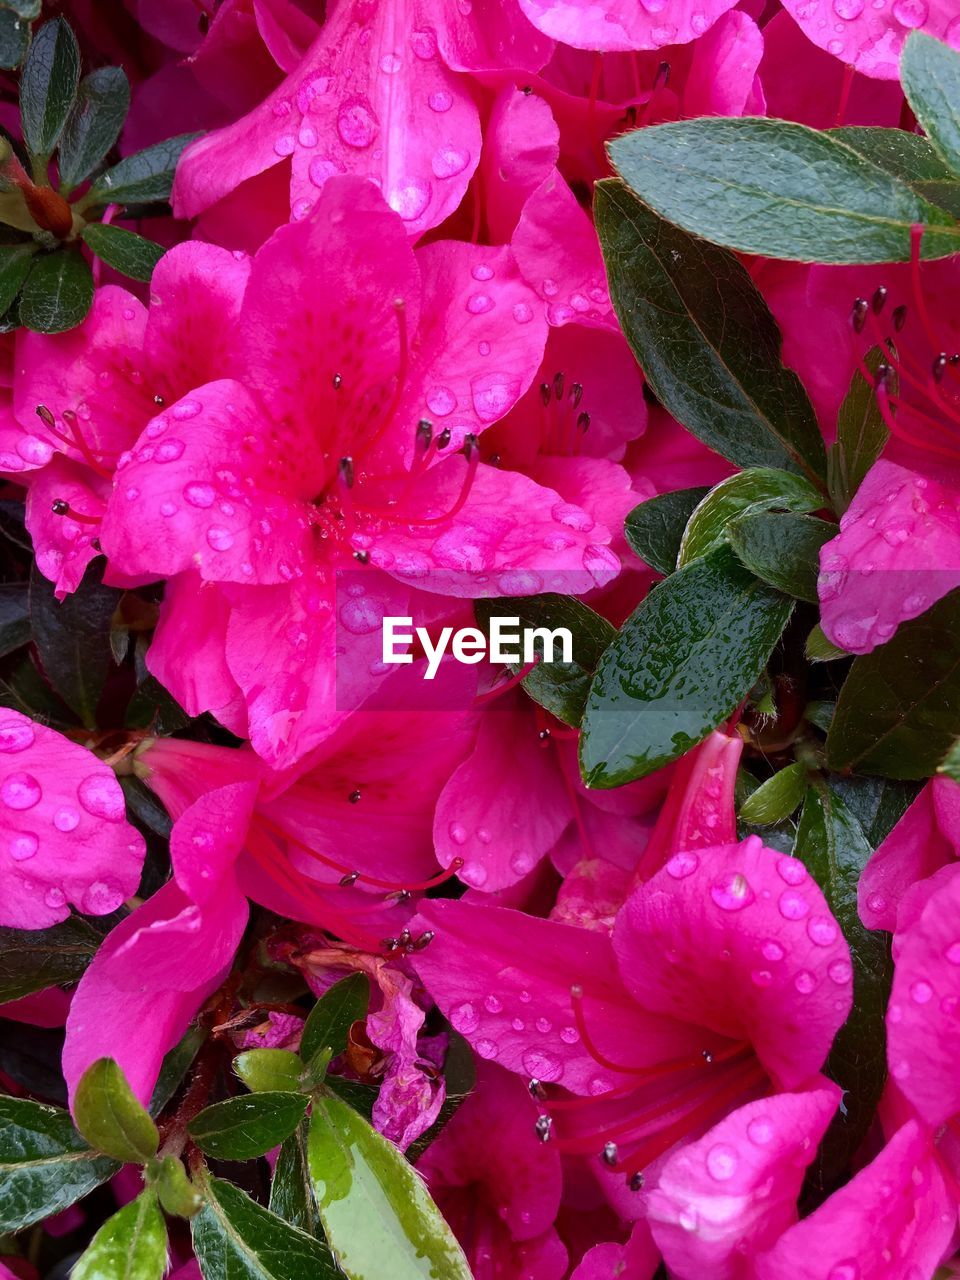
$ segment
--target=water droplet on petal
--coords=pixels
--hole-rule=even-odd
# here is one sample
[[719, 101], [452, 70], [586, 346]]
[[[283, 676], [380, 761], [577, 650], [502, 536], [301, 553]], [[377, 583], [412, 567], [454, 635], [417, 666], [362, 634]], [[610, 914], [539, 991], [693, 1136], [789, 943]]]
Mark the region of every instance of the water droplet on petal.
[[810, 971], [802, 970], [795, 976], [794, 985], [797, 991], [801, 994], [809, 994], [816, 988], [816, 980], [814, 975]]
[[678, 852], [666, 863], [666, 872], [675, 879], [684, 879], [696, 871], [700, 862], [699, 856], [692, 852]]
[[523, 324], [527, 323], [533, 318], [533, 311], [529, 304], [525, 302], [518, 302], [512, 307], [512, 312], [515, 322]]
[[227, 529], [221, 526], [212, 526], [207, 530], [206, 539], [211, 548], [217, 551], [226, 552], [233, 546], [234, 540], [233, 534]]
[[735, 1174], [738, 1164], [738, 1157], [736, 1152], [730, 1145], [720, 1143], [712, 1147], [706, 1157], [707, 1168], [711, 1176], [718, 1181], [727, 1181]]
[[450, 110], [453, 104], [453, 99], [451, 94], [445, 90], [438, 90], [429, 94], [427, 99], [428, 105], [432, 110], [440, 114], [445, 113]]
[[192, 482], [185, 486], [183, 491], [185, 500], [192, 506], [203, 509], [212, 506], [216, 497], [214, 489], [208, 484]]
[[910, 991], [911, 997], [914, 1002], [921, 1005], [929, 1002], [933, 995], [933, 989], [928, 982], [922, 980], [916, 982], [911, 986]]
[[35, 732], [32, 724], [10, 720], [0, 722], [0, 753], [8, 754], [17, 753], [27, 749], [33, 745], [35, 740]]
[[808, 920], [807, 929], [808, 936], [816, 945], [825, 946], [832, 944], [838, 936], [838, 929], [833, 920], [826, 916], [816, 915]]
[[16, 861], [23, 861], [27, 860], [36, 854], [39, 844], [38, 837], [32, 833], [16, 833], [11, 837], [8, 847], [10, 856]]
[[843, 959], [839, 959], [832, 962], [828, 968], [828, 974], [832, 981], [840, 985], [844, 985], [848, 983], [852, 976], [852, 968], [849, 962]]
[[44, 896], [44, 901], [47, 906], [52, 909], [59, 909], [65, 904], [66, 898], [64, 892], [60, 889], [56, 887], [51, 887], [46, 892]]
[[42, 799], [42, 790], [40, 784], [34, 776], [25, 772], [16, 772], [8, 775], [0, 786], [0, 799], [8, 808], [19, 811], [23, 811], [34, 807]]
[[786, 919], [794, 921], [800, 920], [806, 917], [810, 909], [809, 904], [803, 896], [793, 890], [785, 890], [781, 896], [778, 903], [780, 914]]
[[777, 962], [783, 959], [785, 952], [783, 947], [776, 941], [771, 939], [764, 942], [761, 949], [762, 954], [766, 960], [773, 962]]
[[479, 1024], [479, 1017], [473, 1005], [466, 1001], [451, 1012], [450, 1019], [452, 1026], [462, 1034], [467, 1035], [475, 1031]]
[[115, 910], [122, 904], [124, 897], [122, 889], [115, 883], [103, 881], [98, 881], [91, 884], [83, 893], [82, 906], [84, 911], [92, 915], [103, 915], [108, 914]]
[[449, 415], [456, 407], [456, 397], [448, 387], [438, 386], [433, 388], [427, 393], [426, 402], [429, 410], [435, 415], [441, 417]]
[[171, 412], [173, 417], [177, 420], [188, 420], [198, 416], [201, 412], [203, 407], [201, 402], [195, 399], [189, 398], [181, 401], [172, 408]]
[[431, 161], [431, 167], [434, 174], [438, 179], [445, 179], [453, 177], [464, 171], [470, 162], [470, 154], [467, 150], [450, 146], [445, 146], [438, 149], [433, 155]]
[[78, 796], [81, 804], [91, 815], [115, 822], [121, 821], [125, 815], [125, 803], [122, 789], [114, 776], [109, 773], [90, 774], [78, 786]]
[[738, 911], [750, 905], [755, 899], [755, 895], [746, 878], [741, 872], [730, 871], [710, 887], [710, 895], [714, 903], [723, 910], [730, 911]]
[[498, 1053], [498, 1047], [495, 1042], [487, 1038], [481, 1038], [476, 1041], [475, 1046], [477, 1052], [480, 1057], [489, 1060], [495, 1058]]
[[798, 858], [786, 856], [778, 860], [777, 870], [783, 880], [789, 885], [798, 886], [806, 880], [808, 874], [805, 866]]
[[527, 1075], [535, 1079], [547, 1082], [555, 1082], [559, 1080], [564, 1072], [561, 1062], [554, 1056], [544, 1051], [538, 1050], [532, 1050], [523, 1054], [521, 1060], [524, 1071]]
[[403, 221], [414, 221], [422, 215], [429, 204], [432, 191], [430, 184], [420, 179], [411, 178], [391, 190], [388, 203], [400, 216]]
[[903, 26], [909, 29], [919, 28], [926, 22], [929, 14], [929, 8], [927, 0], [894, 0], [892, 11], [894, 18]]
[[80, 815], [78, 811], [70, 806], [63, 806], [56, 811], [53, 819], [53, 823], [57, 830], [66, 833], [75, 830], [79, 823], [80, 819]]
[[355, 96], [344, 99], [340, 106], [337, 121], [337, 130], [342, 142], [355, 149], [364, 149], [370, 146], [376, 137], [379, 129], [379, 123], [367, 98], [362, 96]]
[[767, 1146], [772, 1139], [775, 1131], [772, 1123], [767, 1117], [757, 1116], [749, 1122], [747, 1128], [747, 1137], [758, 1146]]

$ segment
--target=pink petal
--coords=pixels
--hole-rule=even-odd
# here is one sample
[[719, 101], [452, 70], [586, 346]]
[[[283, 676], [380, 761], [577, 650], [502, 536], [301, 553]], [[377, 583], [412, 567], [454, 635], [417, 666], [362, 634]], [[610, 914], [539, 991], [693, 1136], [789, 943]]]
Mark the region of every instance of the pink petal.
[[918, 29], [960, 48], [960, 32], [954, 0], [894, 0], [878, 7], [855, 0], [844, 0], [832, 6], [832, 11], [824, 14], [819, 4], [813, 5], [807, 0], [784, 0], [784, 6], [813, 43], [863, 74], [883, 80], [896, 80], [899, 76], [899, 61], [904, 43], [911, 30]]
[[750, 1042], [767, 1071], [785, 1088], [797, 1087], [819, 1070], [851, 1007], [852, 973], [848, 946], [821, 892], [799, 860], [763, 846], [757, 836], [740, 843], [676, 854], [663, 869], [631, 895], [617, 922], [612, 940], [626, 985], [646, 1008], [706, 1026], [732, 1039]]
[[587, 1251], [576, 1268], [571, 1274], [571, 1280], [616, 1280], [628, 1276], [633, 1280], [653, 1280], [660, 1263], [660, 1253], [651, 1240], [649, 1228], [644, 1220], [635, 1224], [629, 1240], [625, 1245], [609, 1243], [597, 1245]]
[[258, 29], [269, 52], [281, 70], [287, 73], [295, 71], [307, 50], [316, 38], [319, 30], [317, 23], [290, 0], [254, 0], [253, 7]]
[[3, 847], [0, 872], [0, 923], [20, 929], [43, 929], [68, 917], [70, 904], [91, 915], [110, 914], [137, 890], [145, 849], [142, 835], [126, 821], [124, 796], [112, 769], [83, 748], [10, 708], [0, 713], [0, 843]]
[[431, 25], [435, 26], [441, 55], [452, 70], [479, 71], [499, 69], [533, 71], [539, 70], [548, 60], [553, 50], [552, 41], [543, 38], [524, 16], [519, 0], [471, 0], [470, 5], [449, 4], [444, 0], [432, 0], [426, 7]]
[[519, 0], [523, 12], [539, 30], [559, 41], [579, 48], [599, 50], [625, 50], [656, 49], [669, 44], [685, 44], [703, 34], [718, 17], [733, 6], [726, 0], [668, 0], [662, 4], [647, 6], [636, 0]]
[[559, 158], [559, 131], [550, 108], [542, 98], [510, 84], [504, 87], [494, 101], [484, 133], [484, 143], [479, 172], [487, 231], [492, 243], [509, 242], [527, 198], [554, 168]]
[[748, 1256], [771, 1245], [797, 1218], [796, 1203], [806, 1168], [815, 1157], [819, 1143], [837, 1107], [841, 1091], [834, 1085], [805, 1092], [779, 1094], [753, 1102], [735, 1110], [697, 1141], [684, 1145], [668, 1160], [646, 1202], [653, 1236], [676, 1280], [697, 1280], [709, 1274], [711, 1280], [745, 1280], [750, 1274]]
[[244, 846], [259, 788], [259, 782], [236, 782], [206, 793], [196, 800], [176, 821], [171, 834], [170, 849], [176, 882], [182, 891], [202, 907], [222, 892], [225, 878], [229, 879], [234, 862]]
[[247, 748], [236, 749], [188, 739], [158, 737], [146, 741], [138, 749], [135, 756], [135, 773], [158, 795], [173, 820], [177, 821], [194, 802], [207, 793], [241, 782], [261, 781], [264, 770], [258, 757]]
[[883, 459], [873, 465], [841, 522], [841, 533], [821, 549], [819, 589], [823, 629], [831, 642], [853, 653], [867, 653], [890, 638], [900, 623], [918, 616], [960, 583], [960, 519], [956, 506], [956, 490]]
[[717, 115], [734, 116], [745, 114], [754, 88], [755, 77], [763, 55], [765, 36], [747, 14], [735, 10], [724, 14], [692, 45], [693, 55], [683, 94], [683, 116]]
[[[88, 468], [61, 455], [55, 455], [49, 465], [35, 474], [27, 493], [25, 522], [32, 539], [38, 569], [55, 584], [57, 599], [62, 599], [77, 589], [89, 564], [99, 553], [93, 544], [100, 531], [99, 522], [109, 497], [109, 482], [97, 476]], [[54, 501], [66, 501], [72, 510], [93, 519], [81, 521], [53, 513]]]

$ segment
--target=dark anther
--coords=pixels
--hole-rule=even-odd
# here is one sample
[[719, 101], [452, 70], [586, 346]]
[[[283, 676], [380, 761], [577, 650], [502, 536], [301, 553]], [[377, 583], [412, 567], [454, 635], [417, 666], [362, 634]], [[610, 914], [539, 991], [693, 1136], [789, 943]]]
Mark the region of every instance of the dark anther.
[[526, 96], [530, 96], [533, 91], [532, 86], [528, 85], [522, 86], [522, 93]]
[[501, 456], [497, 453], [493, 453], [488, 460], [488, 465], [493, 466], [499, 466], [501, 461]]
[[609, 1167], [614, 1167], [618, 1159], [618, 1149], [616, 1143], [609, 1141], [604, 1145], [601, 1155], [602, 1162]]
[[392, 952], [396, 951], [400, 945], [398, 938], [386, 938], [381, 940], [381, 946], [386, 950]]
[[417, 425], [415, 436], [417, 449], [424, 454], [432, 441], [433, 429], [432, 423], [429, 420], [421, 419]]
[[932, 363], [931, 372], [935, 382], [940, 383], [942, 380], [948, 364], [948, 358], [946, 354], [942, 352], [937, 355]]
[[205, 12], [201, 12], [198, 19], [198, 28], [202, 36], [206, 36], [208, 34], [210, 26], [210, 21], [209, 14]]
[[411, 933], [408, 927], [404, 927], [399, 936], [398, 940], [401, 946], [405, 946], [409, 945], [412, 939]]
[[878, 387], [885, 384], [892, 372], [892, 366], [882, 361], [877, 368], [875, 380], [875, 385]]
[[635, 105], [630, 105], [627, 109], [624, 116], [624, 123], [627, 129], [635, 127], [638, 116], [637, 110]]
[[536, 1135], [541, 1142], [547, 1142], [551, 1135], [553, 1120], [548, 1114], [542, 1114], [537, 1119], [534, 1126]]
[[360, 875], [360, 871], [353, 871], [341, 877], [338, 884], [342, 887], [350, 887], [356, 883]]
[[528, 1090], [531, 1096], [537, 1099], [543, 1099], [546, 1095], [540, 1080], [536, 1078], [531, 1078], [528, 1083]]
[[397, 892], [394, 896], [397, 904], [405, 903], [411, 899], [412, 895], [411, 890], [404, 889]]
[[343, 380], [341, 375], [338, 373], [334, 373], [332, 380], [332, 385], [334, 390], [338, 390], [341, 389]]
[[153, 401], [156, 406], [160, 408], [164, 407], [165, 403], [166, 403], [165, 399], [162, 395], [158, 394], [153, 397]]
[[450, 442], [451, 436], [451, 432], [449, 428], [445, 427], [438, 436], [436, 441], [437, 449], [441, 450], [445, 449]]
[[879, 315], [882, 311], [887, 299], [888, 292], [885, 286], [880, 285], [874, 292], [871, 302], [873, 313]]
[[654, 92], [662, 87], [666, 87], [669, 83], [671, 71], [671, 67], [669, 61], [661, 61], [658, 66], [653, 86]]
[[59, 516], [66, 516], [70, 512], [70, 507], [67, 501], [58, 498], [53, 501], [51, 505], [52, 513]]
[[960, 353], [955, 353], [949, 357], [949, 363], [953, 368], [960, 364]]
[[644, 1174], [637, 1172], [628, 1177], [627, 1185], [630, 1191], [637, 1192], [643, 1188], [644, 1182]]
[[711, 1064], [713, 1060], [713, 1055], [707, 1050], [702, 1051], [702, 1056], [704, 1060], [707, 1064]]
[[37, 415], [47, 427], [52, 428], [55, 424], [55, 420], [54, 416], [48, 408], [44, 405], [38, 405], [36, 408]]
[[559, 401], [562, 399], [564, 387], [564, 373], [561, 371], [555, 374], [553, 381], [553, 389], [555, 398]]
[[892, 312], [893, 327], [898, 332], [902, 330], [906, 322], [907, 316], [907, 309], [906, 305], [899, 305]]
[[435, 935], [434, 931], [426, 931], [417, 938], [413, 944], [413, 950], [418, 951], [424, 950], [431, 942]]
[[479, 454], [479, 441], [477, 436], [472, 433], [467, 433], [462, 447], [462, 451], [467, 461], [471, 461], [475, 456]]
[[551, 732], [549, 728], [544, 728], [538, 732], [538, 737], [540, 741], [545, 741], [549, 740], [551, 736]]
[[539, 392], [542, 403], [546, 407], [550, 402], [552, 394], [551, 388], [548, 383], [541, 383], [539, 387]]
[[94, 538], [91, 542], [91, 546], [94, 551], [99, 554], [102, 550], [101, 543], [99, 538]]
[[571, 385], [570, 398], [574, 408], [578, 407], [582, 398], [583, 392], [583, 387], [581, 383], [576, 382]]
[[364, 550], [357, 550], [353, 552], [353, 558], [361, 564], [365, 565], [369, 563], [369, 553]]
[[354, 804], [358, 803], [361, 798], [361, 793], [360, 789], [354, 789], [348, 796], [349, 803]]
[[577, 427], [581, 432], [585, 432], [589, 429], [591, 420], [590, 414], [586, 412], [583, 412], [578, 415], [577, 422]]
[[353, 487], [354, 479], [354, 469], [353, 460], [349, 455], [341, 458], [338, 464], [338, 474], [340, 481], [345, 487], [349, 489]]
[[856, 298], [851, 314], [851, 321], [854, 331], [859, 334], [863, 331], [866, 321], [868, 309], [868, 302], [862, 298]]

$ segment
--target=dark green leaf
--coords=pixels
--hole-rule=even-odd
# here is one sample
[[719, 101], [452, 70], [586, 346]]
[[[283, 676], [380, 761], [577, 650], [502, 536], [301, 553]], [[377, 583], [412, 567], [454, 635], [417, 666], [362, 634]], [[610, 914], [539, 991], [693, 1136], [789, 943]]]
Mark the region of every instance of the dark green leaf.
[[177, 163], [184, 148], [199, 135], [192, 133], [173, 137], [127, 157], [96, 179], [81, 203], [86, 207], [97, 207], [112, 203], [127, 205], [153, 203], [169, 199]]
[[356, 973], [337, 982], [318, 1000], [304, 1024], [300, 1045], [300, 1056], [307, 1064], [321, 1049], [330, 1048], [334, 1057], [346, 1049], [349, 1030], [354, 1022], [366, 1016], [369, 999], [369, 981], [365, 974]]
[[[889, 434], [878, 406], [873, 384], [858, 370], [854, 373], [850, 388], [840, 408], [837, 423], [837, 437], [828, 454], [829, 491], [836, 508], [841, 513], [845, 511], [869, 469], [882, 451]], [[875, 347], [864, 359], [870, 373], [875, 373], [885, 354]], [[896, 375], [891, 366], [888, 389], [893, 396], [897, 394]]]
[[30, 33], [29, 23], [21, 19], [12, 9], [0, 9], [0, 68], [12, 69], [20, 65], [29, 47]]
[[32, 243], [25, 243], [0, 246], [0, 314], [6, 313], [19, 293], [30, 271], [37, 246]]
[[674, 417], [708, 446], [743, 467], [762, 466], [803, 473], [816, 482], [825, 472], [824, 447], [814, 411], [796, 374], [782, 365], [780, 332], [761, 295], [743, 266], [729, 253], [700, 241], [662, 220], [618, 183], [607, 181], [597, 185], [594, 208], [612, 296], [623, 330], [654, 392]]
[[262, 1092], [228, 1099], [205, 1108], [189, 1124], [190, 1137], [204, 1153], [218, 1159], [243, 1161], [259, 1157], [289, 1137], [305, 1114], [308, 1099], [298, 1093], [282, 1092]]
[[30, 638], [30, 629], [28, 587], [26, 583], [0, 584], [0, 657], [4, 657], [22, 647]]
[[67, 248], [35, 256], [20, 296], [20, 316], [23, 326], [35, 332], [48, 333], [59, 333], [75, 327], [81, 323], [89, 311], [93, 297], [93, 277], [89, 266], [78, 250]]
[[[518, 618], [521, 636], [543, 627], [551, 632], [558, 628], [569, 629], [573, 643], [573, 662], [559, 662], [559, 646], [554, 646], [554, 661], [548, 663], [541, 661], [521, 682], [530, 696], [559, 719], [570, 725], [579, 725], [593, 673], [603, 652], [616, 633], [613, 626], [587, 606], [571, 597], [546, 594], [528, 598], [501, 598], [475, 601], [474, 607], [478, 623], [488, 630], [492, 616]], [[542, 658], [544, 650], [543, 637], [534, 637], [534, 653]], [[517, 674], [526, 663], [520, 662], [507, 666], [512, 674]], [[515, 627], [508, 634], [516, 634]]]
[[133, 279], [148, 282], [157, 263], [166, 251], [164, 247], [123, 228], [101, 223], [88, 223], [82, 232], [82, 238], [98, 257], [116, 270]]
[[139, 778], [132, 774], [118, 779], [123, 790], [129, 812], [138, 822], [144, 828], [163, 839], [168, 839], [172, 830], [172, 822], [166, 810], [159, 800]]
[[165, 1055], [149, 1106], [150, 1114], [155, 1117], [159, 1115], [176, 1092], [197, 1055], [206, 1038], [207, 1032], [200, 1026], [193, 1026], [187, 1031], [179, 1042]]
[[42, 0], [2, 0], [3, 8], [12, 11], [18, 16], [31, 22], [40, 16]]
[[120, 591], [101, 585], [102, 561], [89, 566], [78, 589], [62, 601], [56, 599], [53, 584], [34, 568], [30, 585], [30, 613], [33, 635], [44, 672], [54, 688], [89, 728], [95, 727], [97, 705], [112, 662], [109, 643], [111, 621], [120, 597]]
[[910, 228], [919, 222], [927, 226], [922, 248], [925, 258], [944, 257], [960, 250], [960, 233], [949, 214], [919, 197], [910, 187], [865, 159], [835, 135], [785, 121], [763, 118], [716, 118], [683, 121], [640, 129], [613, 140], [608, 146], [616, 170], [641, 199], [666, 219], [699, 236], [732, 249], [784, 259], [836, 264], [905, 261], [910, 257]]
[[126, 75], [120, 67], [102, 67], [85, 77], [80, 84], [77, 100], [64, 128], [58, 152], [58, 169], [62, 191], [69, 190], [89, 176], [105, 157], [118, 138], [129, 108], [130, 88]]
[[115, 1060], [105, 1057], [91, 1064], [84, 1073], [76, 1089], [73, 1106], [77, 1128], [94, 1147], [118, 1160], [131, 1163], [143, 1163], [157, 1153], [159, 1135], [153, 1120], [134, 1095], [121, 1069]]
[[580, 742], [582, 773], [590, 787], [610, 788], [644, 776], [688, 751], [735, 710], [759, 677], [792, 611], [793, 601], [767, 587], [742, 568], [728, 548], [722, 547], [657, 585], [624, 624], [616, 640], [605, 653], [591, 687]]
[[76, 1263], [71, 1273], [72, 1280], [161, 1280], [167, 1266], [167, 1230], [153, 1190], [147, 1190], [106, 1221], [95, 1234], [91, 1243]]
[[826, 745], [829, 767], [839, 770], [854, 769], [898, 779], [921, 779], [932, 775], [960, 733], [960, 590], [954, 590], [921, 616], [902, 624], [888, 643], [856, 659], [842, 688]]
[[459, 1245], [417, 1174], [396, 1148], [339, 1098], [327, 1096], [315, 1098], [308, 1139], [308, 1164], [320, 1215], [329, 1245], [349, 1280], [458, 1280], [470, 1280], [470, 1269]]
[[849, 126], [830, 131], [832, 135], [868, 161], [906, 183], [920, 196], [956, 216], [960, 216], [960, 181], [929, 141], [899, 128], [882, 128], [874, 126]]
[[815, 700], [808, 703], [804, 710], [804, 719], [825, 734], [829, 731], [836, 708], [836, 702], [828, 700]]
[[164, 736], [169, 736], [184, 730], [191, 722], [190, 717], [180, 706], [166, 689], [153, 677], [148, 675], [140, 683], [127, 708], [125, 723], [128, 728], [145, 728]]
[[304, 1120], [282, 1145], [277, 1160], [271, 1184], [269, 1209], [292, 1225], [312, 1236], [318, 1237], [322, 1236], [322, 1228], [310, 1178], [307, 1160], [307, 1146], [308, 1124]]
[[900, 76], [905, 94], [916, 117], [930, 141], [956, 174], [960, 176], [960, 54], [944, 43], [920, 31], [912, 31], [907, 38], [900, 61]]
[[235, 1073], [252, 1092], [276, 1091], [295, 1092], [299, 1089], [299, 1078], [304, 1066], [298, 1055], [288, 1050], [271, 1048], [262, 1048], [244, 1051], [233, 1059], [232, 1067]]
[[324, 1088], [330, 1090], [361, 1115], [372, 1121], [373, 1108], [377, 1100], [379, 1089], [345, 1077], [329, 1074], [324, 1077]]
[[37, 931], [0, 929], [0, 1004], [18, 999], [51, 986], [78, 982], [102, 942], [102, 936], [81, 917], [72, 916], [63, 922], [48, 929]]
[[871, 847], [875, 849], [889, 834], [918, 793], [917, 784], [875, 777], [845, 777], [830, 774], [829, 784], [862, 829]]
[[828, 541], [837, 536], [837, 525], [808, 515], [763, 513], [745, 515], [730, 525], [728, 532], [729, 541], [741, 562], [765, 583], [801, 600], [816, 603], [820, 548]]
[[804, 652], [808, 661], [812, 663], [827, 662], [850, 657], [850, 654], [834, 645], [826, 637], [821, 627], [818, 623], [810, 632], [806, 640]]
[[857, 885], [864, 866], [873, 851], [861, 828], [839, 797], [822, 787], [807, 792], [797, 836], [795, 854], [803, 861], [823, 891], [832, 912], [847, 938], [853, 963], [854, 999], [851, 1013], [835, 1039], [824, 1071], [845, 1090], [845, 1110], [836, 1116], [822, 1144], [815, 1169], [825, 1187], [831, 1184], [846, 1166], [863, 1141], [870, 1126], [886, 1077], [885, 1014], [891, 975], [888, 937], [865, 929], [860, 921], [857, 905]]
[[89, 1148], [75, 1129], [67, 1111], [19, 1098], [0, 1096], [0, 1231], [15, 1231], [63, 1210], [115, 1174], [121, 1166]]
[[777, 824], [792, 814], [800, 804], [806, 791], [806, 770], [802, 764], [795, 762], [780, 770], [754, 790], [740, 806], [739, 818], [747, 824], [763, 826]]
[[453, 1116], [473, 1089], [476, 1082], [476, 1061], [470, 1045], [459, 1033], [451, 1029], [449, 1036], [449, 1044], [444, 1065], [445, 1098], [436, 1119], [429, 1129], [411, 1144], [406, 1153], [408, 1160], [414, 1163], [435, 1139]]
[[206, 1204], [192, 1222], [193, 1246], [205, 1280], [343, 1280], [325, 1245], [254, 1202], [239, 1188], [226, 1181], [209, 1177], [204, 1187]]
[[24, 142], [32, 156], [47, 158], [51, 155], [60, 136], [77, 94], [80, 66], [79, 49], [71, 28], [63, 18], [57, 18], [41, 26], [34, 36], [21, 76], [20, 91], [21, 120]]
[[740, 472], [722, 481], [712, 489], [694, 511], [682, 537], [677, 564], [681, 568], [720, 545], [726, 540], [729, 525], [736, 518], [758, 512], [774, 511], [805, 512], [818, 509], [822, 504], [821, 494], [805, 478], [781, 470], [765, 468], [752, 468]]
[[692, 512], [709, 491], [709, 487], [695, 487], [665, 493], [649, 499], [635, 507], [626, 518], [624, 532], [627, 543], [650, 567], [660, 574], [669, 575], [674, 571], [684, 530]]

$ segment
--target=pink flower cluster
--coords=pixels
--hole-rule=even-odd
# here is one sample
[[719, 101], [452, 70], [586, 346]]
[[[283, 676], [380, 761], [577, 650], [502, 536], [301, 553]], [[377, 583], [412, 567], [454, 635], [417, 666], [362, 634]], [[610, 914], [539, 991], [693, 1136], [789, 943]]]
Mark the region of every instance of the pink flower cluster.
[[[622, 538], [626, 513], [652, 495], [720, 480], [731, 470], [653, 402], [613, 312], [590, 210], [593, 182], [609, 174], [603, 143], [624, 130], [697, 115], [772, 114], [811, 125], [900, 123], [906, 109], [896, 67], [906, 33], [918, 27], [960, 47], [960, 16], [946, 0], [327, 0], [222, 0], [198, 29], [194, 0], [128, 0], [128, 8], [164, 55], [138, 85], [123, 145], [133, 148], [182, 127], [206, 130], [179, 162], [166, 252], [143, 295], [104, 279], [82, 326], [56, 337], [18, 331], [0, 417], [0, 473], [24, 490], [37, 567], [66, 599], [98, 556], [112, 586], [164, 585], [147, 667], [192, 718], [209, 713], [240, 745], [146, 735], [122, 759], [173, 818], [170, 880], [136, 900], [145, 849], [109, 760], [13, 710], [0, 712], [0, 924], [32, 931], [128, 904], [70, 998], [62, 1069], [71, 1090], [93, 1060], [116, 1057], [140, 1100], [149, 1100], [164, 1056], [229, 976], [255, 904], [298, 927], [270, 944], [319, 993], [345, 972], [367, 973], [374, 995], [366, 1033], [382, 1068], [374, 1123], [404, 1150], [432, 1125], [444, 1100], [440, 1011], [477, 1057], [478, 1085], [417, 1164], [481, 1280], [645, 1280], [662, 1264], [680, 1280], [927, 1280], [956, 1246], [960, 1182], [960, 787], [944, 778], [929, 783], [873, 857], [859, 885], [862, 923], [893, 934], [894, 980], [886, 1015], [889, 1080], [854, 1175], [802, 1218], [798, 1205], [822, 1138], [845, 1101], [823, 1067], [854, 1000], [850, 948], [821, 891], [800, 860], [737, 833], [733, 796], [743, 737], [718, 730], [675, 766], [613, 792], [588, 792], [577, 769], [576, 738], [494, 668], [445, 664], [427, 694], [419, 664], [392, 669], [379, 660], [383, 617], [409, 614], [433, 629], [472, 623], [474, 599], [553, 593], [580, 597], [617, 625], [654, 580]], [[849, 652], [867, 653], [960, 583], [960, 413], [955, 385], [929, 382], [930, 361], [960, 345], [956, 261], [879, 269], [754, 262], [753, 275], [783, 329], [785, 361], [800, 373], [828, 432], [853, 374], [904, 305], [917, 320], [897, 336], [901, 381], [890, 439], [822, 553], [820, 592], [826, 636]], [[299, 1019], [274, 1012], [242, 1045], [296, 1044]], [[3, 1008], [4, 1015], [42, 1023], [61, 996], [49, 992]]]

